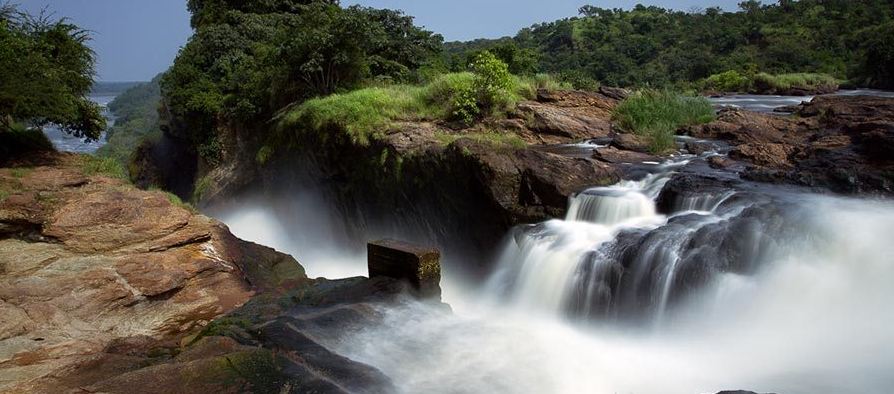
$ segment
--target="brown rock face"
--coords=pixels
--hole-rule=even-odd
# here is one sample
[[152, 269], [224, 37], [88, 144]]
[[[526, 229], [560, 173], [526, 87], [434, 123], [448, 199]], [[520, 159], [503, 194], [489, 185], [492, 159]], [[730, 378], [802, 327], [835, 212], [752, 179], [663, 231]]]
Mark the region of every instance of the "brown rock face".
[[519, 104], [517, 111], [520, 118], [527, 120], [527, 125], [533, 134], [527, 137], [533, 142], [546, 143], [560, 143], [608, 136], [612, 130], [611, 119], [613, 110], [617, 104], [618, 100], [603, 94], [577, 91], [539, 91], [536, 102], [527, 102]]
[[688, 133], [696, 137], [728, 140], [734, 147], [729, 157], [751, 163], [743, 175], [755, 180], [790, 183], [824, 188], [843, 193], [894, 193], [894, 98], [858, 96], [821, 96], [792, 109], [796, 112], [793, 117], [774, 116], [733, 109], [722, 110], [716, 122], [691, 128]]
[[[140, 191], [120, 181], [100, 176], [86, 176], [79, 170], [79, 156], [58, 155], [55, 165], [0, 170], [0, 188], [9, 194], [0, 198], [0, 392], [63, 391], [71, 375], [98, 358], [112, 357], [104, 349], [148, 349], [175, 342], [214, 319], [246, 303], [256, 290], [246, 279], [246, 269], [263, 272], [268, 261], [245, 259], [266, 253], [261, 248], [234, 238], [224, 225], [173, 203], [165, 193]], [[297, 281], [306, 279], [298, 263], [289, 258], [293, 268], [288, 280]], [[129, 365], [120, 359], [113, 365]]]

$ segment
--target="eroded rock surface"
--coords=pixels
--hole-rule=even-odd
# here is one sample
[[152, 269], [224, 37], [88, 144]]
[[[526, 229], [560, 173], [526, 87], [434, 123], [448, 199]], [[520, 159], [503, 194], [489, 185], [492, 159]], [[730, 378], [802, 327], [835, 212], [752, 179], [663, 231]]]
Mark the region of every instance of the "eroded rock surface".
[[[292, 257], [235, 238], [223, 224], [199, 214], [163, 192], [138, 190], [125, 182], [100, 175], [85, 175], [80, 155], [46, 154], [37, 161], [20, 163], [14, 168], [0, 168], [0, 393], [36, 392], [41, 393], [90, 392], [129, 393], [186, 392], [388, 392], [392, 387], [389, 379], [373, 368], [335, 354], [320, 344], [352, 319], [359, 324], [371, 324], [376, 315], [368, 311], [356, 316], [337, 311], [365, 311], [364, 306], [344, 304], [390, 300], [405, 290], [398, 281], [357, 279], [343, 283], [308, 279], [300, 265]], [[312, 337], [312, 321], [329, 328]]]
[[715, 122], [691, 128], [686, 132], [694, 137], [727, 140], [734, 146], [730, 158], [750, 163], [742, 174], [747, 178], [759, 181], [789, 183], [826, 189], [842, 193], [894, 193], [894, 98], [860, 96], [820, 96], [793, 109], [795, 115], [787, 117], [755, 113], [737, 109], [723, 109]]

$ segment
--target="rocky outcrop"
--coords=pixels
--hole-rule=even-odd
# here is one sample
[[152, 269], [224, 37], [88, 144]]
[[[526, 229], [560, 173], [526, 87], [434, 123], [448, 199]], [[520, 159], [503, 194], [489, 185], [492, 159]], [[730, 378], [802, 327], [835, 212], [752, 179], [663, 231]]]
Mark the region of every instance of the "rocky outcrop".
[[386, 392], [392, 390], [391, 380], [372, 367], [344, 358], [323, 346], [343, 329], [376, 322], [376, 305], [401, 299], [409, 290], [403, 281], [387, 278], [334, 281], [308, 279], [302, 267], [292, 258], [268, 248], [236, 239], [222, 223], [198, 214], [171, 195], [160, 191], [141, 191], [123, 181], [94, 173], [81, 156], [47, 153], [0, 170], [0, 393], [39, 392], [98, 392], [121, 393], [186, 392]]
[[722, 109], [716, 122], [690, 128], [687, 133], [695, 137], [727, 140], [733, 147], [729, 157], [749, 164], [742, 174], [747, 178], [760, 181], [789, 183], [827, 189], [842, 193], [894, 193], [894, 98], [855, 96], [820, 96], [793, 109], [796, 113], [789, 117], [754, 113], [735, 109]]
[[515, 116], [525, 121], [522, 127], [519, 127], [520, 135], [528, 141], [534, 143], [565, 143], [609, 136], [612, 131], [611, 114], [618, 102], [617, 97], [622, 97], [621, 91], [614, 91], [608, 92], [614, 97], [601, 93], [577, 91], [548, 91], [542, 90], [538, 92], [537, 101], [525, 102], [518, 105]]

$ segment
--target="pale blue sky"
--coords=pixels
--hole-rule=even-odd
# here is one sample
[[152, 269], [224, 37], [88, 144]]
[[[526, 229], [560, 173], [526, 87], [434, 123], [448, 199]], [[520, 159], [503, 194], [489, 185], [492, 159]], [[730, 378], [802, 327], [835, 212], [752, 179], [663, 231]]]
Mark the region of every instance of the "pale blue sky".
[[[98, 79], [108, 81], [124, 81], [147, 80], [168, 67], [179, 49], [191, 34], [185, 0], [14, 0], [31, 13], [46, 8], [59, 17], [67, 17], [80, 26], [93, 31], [93, 46], [98, 56]], [[443, 35], [448, 40], [467, 40], [477, 38], [495, 38], [514, 34], [520, 29], [534, 24], [576, 15], [579, 7], [584, 4], [592, 4], [603, 8], [631, 7], [637, 3], [651, 4], [683, 10], [696, 6], [703, 7], [717, 5], [733, 11], [740, 0], [648, 0], [636, 1], [614, 0], [407, 0], [343, 0], [343, 4], [361, 4], [378, 8], [402, 9], [408, 14], [416, 17], [416, 23]]]

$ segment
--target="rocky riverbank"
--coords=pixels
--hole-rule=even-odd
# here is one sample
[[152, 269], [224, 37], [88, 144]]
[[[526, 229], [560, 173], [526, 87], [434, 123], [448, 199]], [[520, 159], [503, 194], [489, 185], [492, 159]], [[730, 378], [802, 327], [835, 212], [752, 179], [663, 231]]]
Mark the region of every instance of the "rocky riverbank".
[[[764, 182], [793, 184], [847, 194], [890, 194], [894, 189], [894, 98], [859, 96], [820, 96], [807, 103], [787, 109], [792, 112], [791, 117], [755, 113], [737, 109], [725, 109], [720, 111], [717, 121], [683, 130], [684, 134], [703, 139], [721, 140], [733, 145], [728, 157], [746, 163], [745, 169], [736, 169], [744, 178]], [[735, 167], [732, 161], [718, 159], [711, 162], [716, 167]]]
[[123, 181], [89, 170], [83, 156], [40, 152], [0, 170], [0, 392], [229, 392], [382, 392], [392, 387], [388, 378], [375, 369], [337, 355], [319, 344], [350, 328], [371, 324], [377, 317], [377, 304], [396, 302], [412, 292], [403, 282], [388, 278], [359, 278], [334, 281], [308, 279], [302, 267], [291, 257], [262, 246], [239, 240], [221, 223], [201, 215], [163, 191], [141, 191]]

